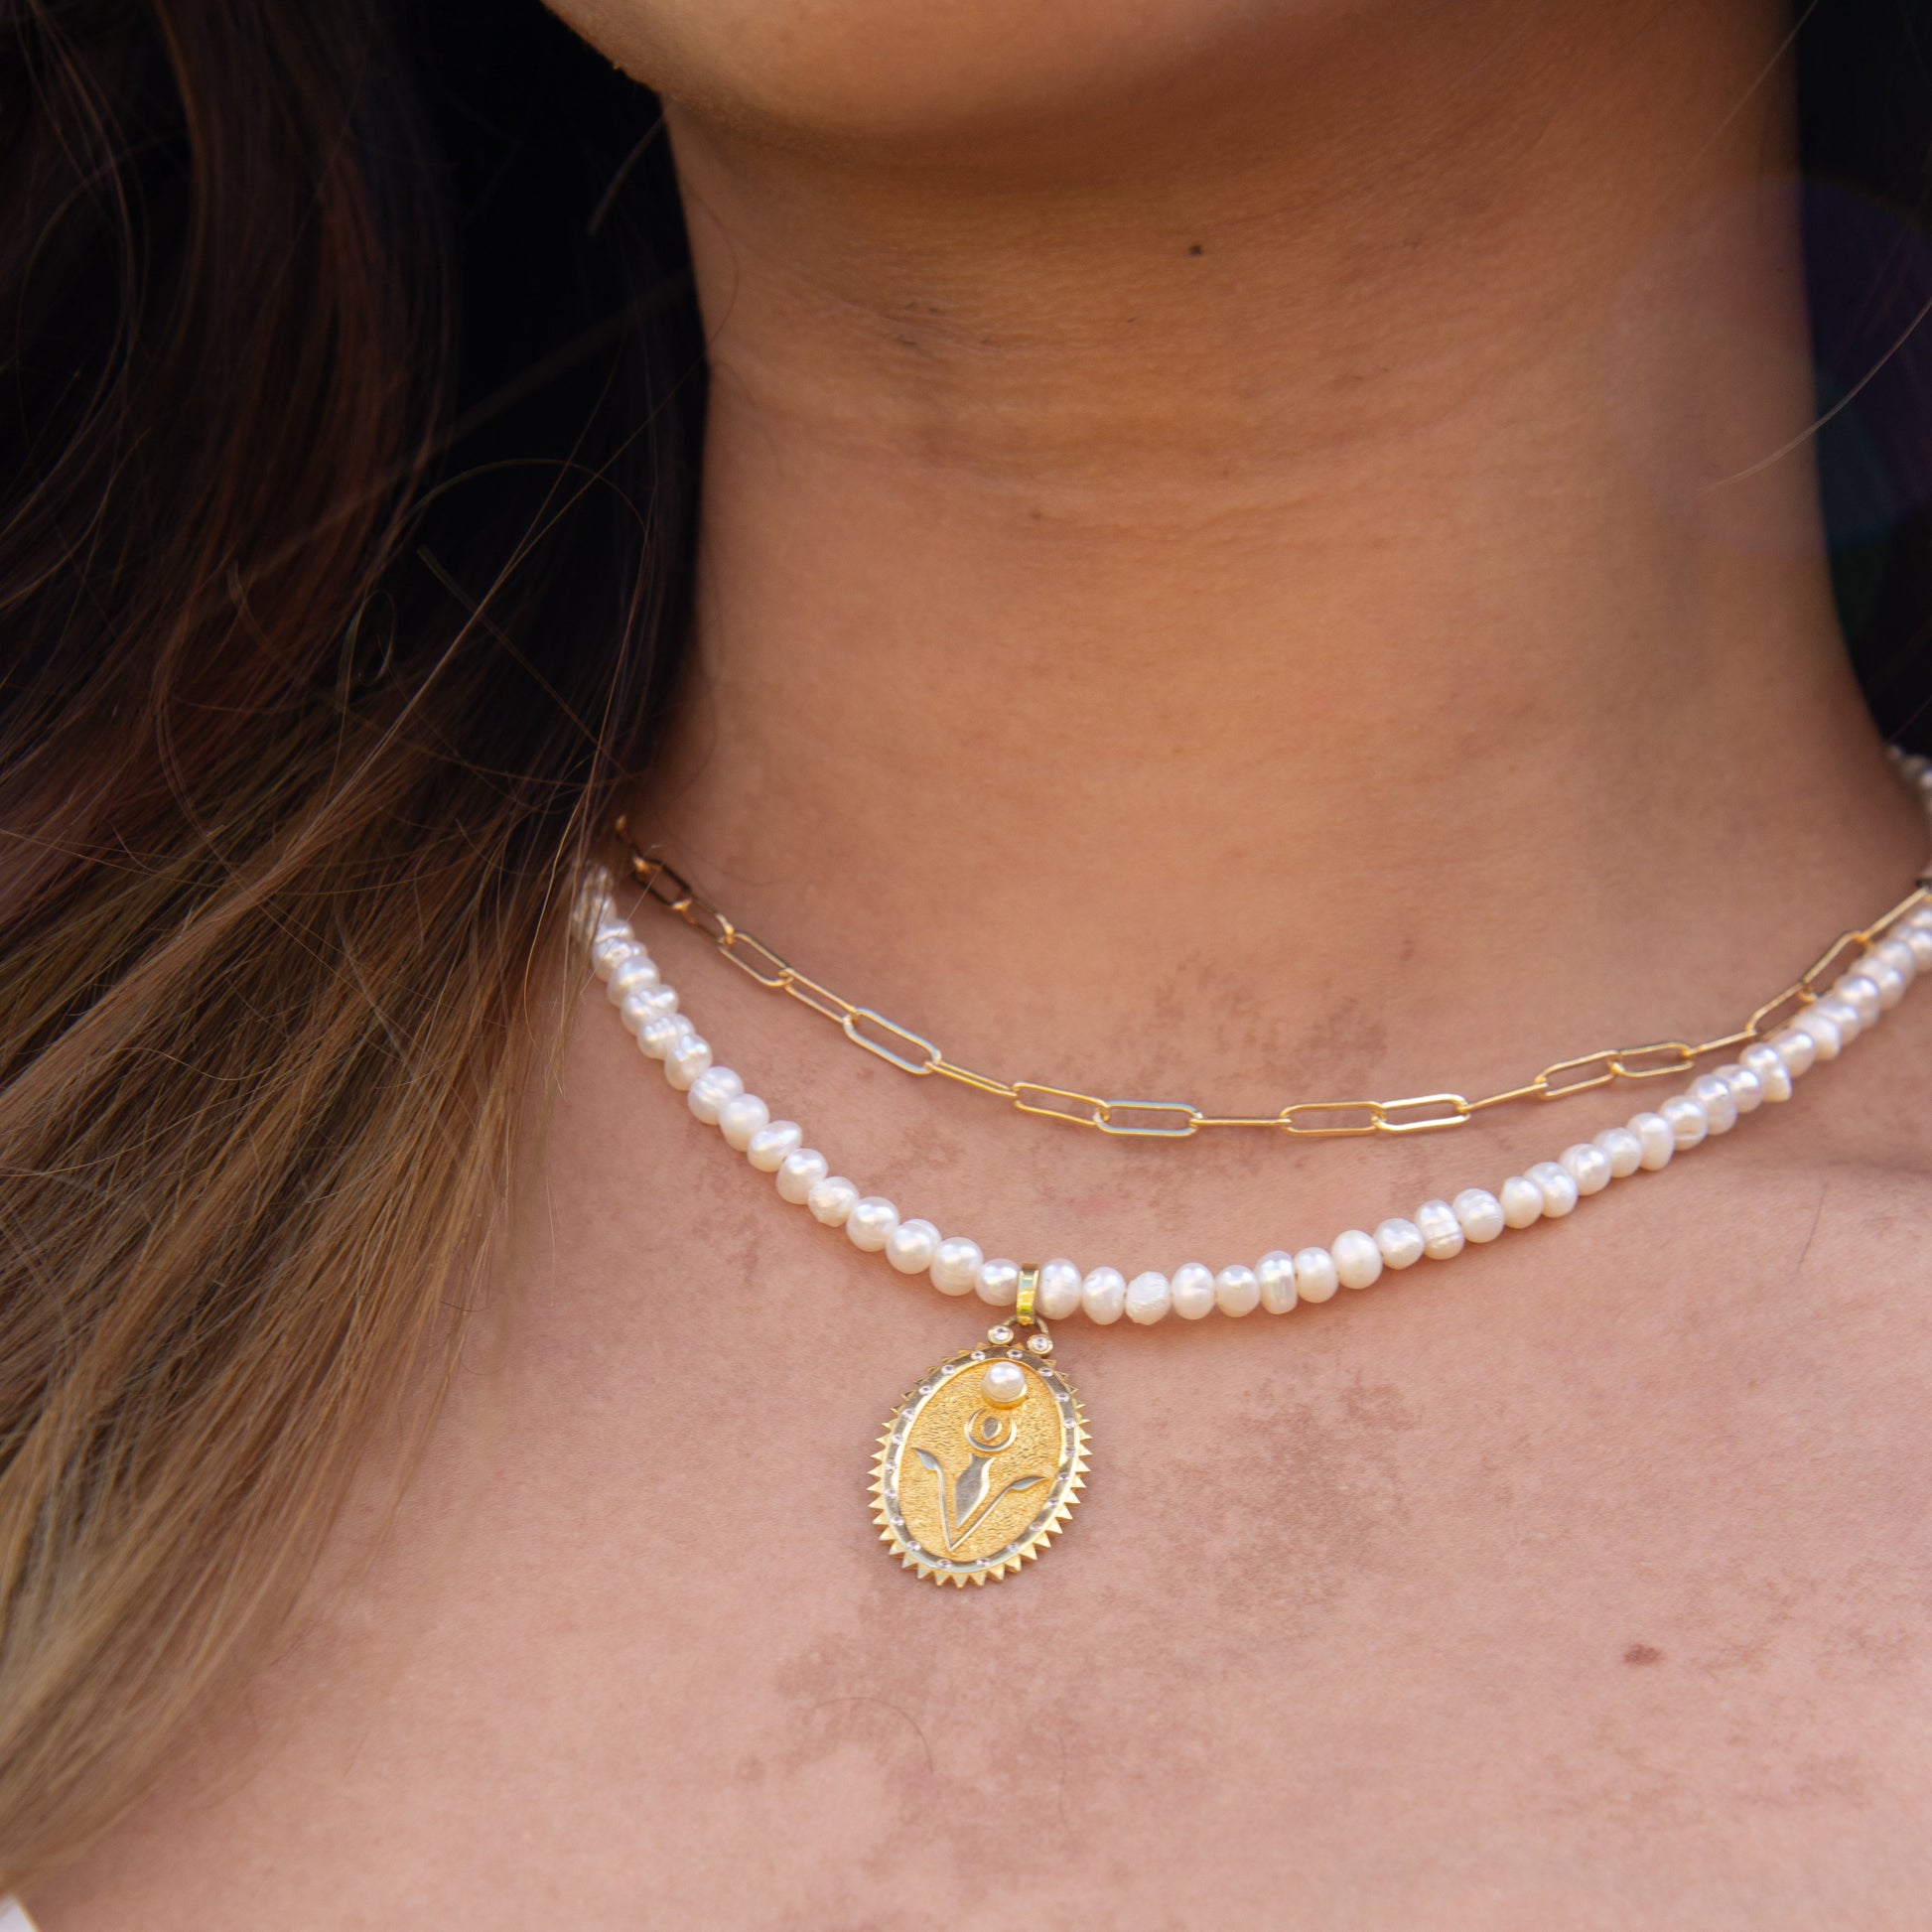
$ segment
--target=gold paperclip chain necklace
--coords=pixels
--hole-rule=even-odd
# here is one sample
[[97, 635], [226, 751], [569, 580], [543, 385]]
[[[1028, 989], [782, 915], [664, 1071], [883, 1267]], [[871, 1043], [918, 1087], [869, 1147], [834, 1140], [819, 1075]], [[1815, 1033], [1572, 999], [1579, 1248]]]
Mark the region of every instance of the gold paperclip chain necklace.
[[933, 1040], [834, 992], [796, 967], [736, 922], [670, 866], [635, 847], [621, 817], [615, 827], [629, 849], [631, 875], [652, 900], [710, 938], [724, 957], [760, 986], [789, 996], [841, 1029], [851, 1042], [913, 1077], [935, 1075], [1010, 1101], [1019, 1111], [1130, 1138], [1180, 1139], [1207, 1128], [1269, 1129], [1301, 1139], [1425, 1133], [1461, 1126], [1479, 1112], [1518, 1101], [1563, 1099], [1622, 1080], [1634, 1082], [1676, 1076], [1712, 1054], [1729, 1053], [1759, 1040], [1820, 998], [1820, 991], [1881, 932], [1932, 897], [1932, 868], [1911, 893], [1868, 924], [1842, 933], [1797, 980], [1753, 1010], [1738, 1029], [1697, 1043], [1676, 1039], [1604, 1048], [1550, 1064], [1521, 1085], [1473, 1099], [1449, 1091], [1385, 1100], [1303, 1100], [1265, 1116], [1210, 1115], [1187, 1103], [1100, 1097], [1029, 1078], [1008, 1082], [950, 1061]]

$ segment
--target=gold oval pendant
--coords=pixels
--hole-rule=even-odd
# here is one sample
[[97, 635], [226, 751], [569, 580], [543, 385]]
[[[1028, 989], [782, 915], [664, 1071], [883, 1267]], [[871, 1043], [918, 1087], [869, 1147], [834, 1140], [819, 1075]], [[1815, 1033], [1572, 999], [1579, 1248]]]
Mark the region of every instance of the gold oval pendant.
[[962, 1586], [1001, 1579], [1035, 1558], [1067, 1521], [1087, 1471], [1085, 1419], [1077, 1396], [1048, 1358], [1019, 1344], [1012, 1328], [1001, 1326], [979, 1347], [962, 1351], [922, 1376], [897, 1407], [881, 1440], [872, 1488], [882, 1540], [919, 1577]]

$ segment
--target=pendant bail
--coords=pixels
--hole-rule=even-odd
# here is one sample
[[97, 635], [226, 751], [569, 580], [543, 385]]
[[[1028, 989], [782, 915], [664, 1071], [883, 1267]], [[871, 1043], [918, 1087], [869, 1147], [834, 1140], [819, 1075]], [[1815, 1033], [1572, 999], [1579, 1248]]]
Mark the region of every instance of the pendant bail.
[[1040, 1270], [1038, 1265], [1022, 1266], [1019, 1272], [1015, 1319], [1019, 1325], [1029, 1327], [1035, 1324], [1035, 1304]]

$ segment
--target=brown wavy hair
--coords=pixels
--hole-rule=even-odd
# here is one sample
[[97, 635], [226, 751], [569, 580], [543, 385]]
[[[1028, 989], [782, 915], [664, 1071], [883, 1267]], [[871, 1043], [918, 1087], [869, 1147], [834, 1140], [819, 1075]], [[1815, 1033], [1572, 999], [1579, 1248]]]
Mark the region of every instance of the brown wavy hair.
[[[118, 1815], [212, 1690], [234, 1686], [308, 1573], [359, 1453], [431, 1405], [506, 1199], [513, 1114], [560, 1026], [537, 992], [568, 938], [564, 911], [614, 788], [646, 764], [686, 634], [703, 405], [703, 356], [678, 207], [655, 104], [527, 0], [0, 0], [0, 1891], [46, 1874]], [[1932, 94], [1900, 0], [1820, 0], [1802, 46], [1807, 150], [1819, 180], [1810, 238], [1826, 430], [1821, 447], [1849, 635], [1880, 720], [1896, 738], [1925, 732], [1932, 568], [1928, 363], [1903, 324], [1932, 294], [1932, 259], [1908, 210], [1924, 205]]]

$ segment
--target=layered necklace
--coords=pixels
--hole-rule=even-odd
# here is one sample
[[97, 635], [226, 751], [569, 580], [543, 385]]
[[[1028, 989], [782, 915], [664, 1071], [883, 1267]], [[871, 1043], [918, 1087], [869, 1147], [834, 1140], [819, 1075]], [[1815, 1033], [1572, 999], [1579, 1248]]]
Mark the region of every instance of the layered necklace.
[[[1080, 1313], [1099, 1325], [1286, 1313], [1429, 1260], [1441, 1262], [1571, 1211], [1615, 1181], [1657, 1171], [1767, 1106], [1789, 1101], [1800, 1078], [1870, 1032], [1932, 965], [1932, 864], [1905, 897], [1866, 926], [1841, 934], [1802, 975], [1719, 1037], [1607, 1047], [1550, 1064], [1519, 1085], [1475, 1098], [1445, 1091], [1383, 1100], [1294, 1099], [1269, 1116], [1206, 1112], [1186, 1102], [1108, 1098], [1041, 1081], [999, 1077], [950, 1061], [931, 1039], [834, 992], [745, 930], [662, 860], [629, 845], [628, 873], [648, 900], [706, 934], [724, 958], [767, 990], [790, 997], [839, 1028], [851, 1043], [912, 1077], [938, 1077], [1037, 1116], [1123, 1138], [1172, 1140], [1226, 1130], [1306, 1138], [1420, 1135], [1455, 1130], [1510, 1104], [1557, 1101], [1617, 1084], [1685, 1080], [1680, 1090], [1489, 1188], [1470, 1186], [1329, 1240], [1219, 1267], [1188, 1260], [1167, 1272], [1011, 1261], [860, 1187], [722, 1063], [616, 903], [608, 872], [593, 877], [579, 910], [592, 961], [623, 1026], [696, 1119], [773, 1183], [776, 1195], [907, 1277], [921, 1275], [948, 1297], [973, 1296], [997, 1313], [983, 1338], [925, 1372], [897, 1403], [877, 1446], [871, 1495], [881, 1539], [905, 1568], [941, 1584], [983, 1584], [1021, 1570], [1064, 1527], [1088, 1472], [1088, 1433], [1082, 1405], [1057, 1364], [1048, 1322]], [[1894, 760], [1932, 818], [1932, 762], [1894, 752]]]

